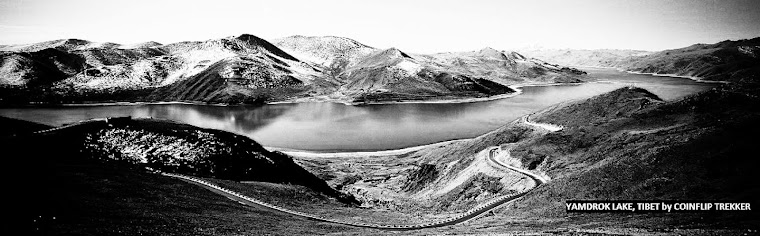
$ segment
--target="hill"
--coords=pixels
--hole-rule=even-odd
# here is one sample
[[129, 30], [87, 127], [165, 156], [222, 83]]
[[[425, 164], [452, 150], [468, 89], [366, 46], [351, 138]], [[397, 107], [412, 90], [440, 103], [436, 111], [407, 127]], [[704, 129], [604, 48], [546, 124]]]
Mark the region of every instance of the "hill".
[[760, 52], [760, 38], [733, 40], [728, 40], [712, 44], [697, 44], [682, 48], [653, 52], [633, 50], [610, 50], [606, 49], [596, 50], [552, 50], [548, 49], [540, 50], [521, 50], [522, 53], [553, 63], [572, 66], [609, 67], [632, 72], [690, 77], [706, 81], [720, 81], [746, 83], [756, 83], [756, 76], [760, 70], [760, 60], [758, 56]]
[[760, 38], [749, 39], [733, 41], [729, 40], [713, 44], [696, 44], [688, 47], [663, 51], [642, 56], [628, 58], [617, 65], [617, 67], [630, 71], [646, 73], [667, 74], [695, 77], [710, 81], [720, 81], [741, 82], [741, 80], [752, 78], [747, 75], [756, 75], [760, 70]]
[[[339, 226], [320, 226], [316, 223], [257, 208], [246, 207], [200, 187], [158, 174], [156, 172], [178, 173], [228, 183], [244, 184], [248, 190], [262, 191], [266, 193], [251, 196], [279, 199], [294, 197], [294, 202], [308, 202], [353, 208], [354, 199], [329, 187], [321, 180], [294, 163], [290, 157], [281, 153], [268, 151], [251, 139], [223, 131], [204, 129], [168, 121], [145, 119], [137, 120], [117, 119], [87, 121], [66, 129], [39, 134], [18, 130], [15, 136], [0, 136], [0, 146], [5, 151], [4, 164], [12, 167], [2, 173], [4, 179], [17, 179], [6, 186], [14, 192], [3, 198], [25, 207], [13, 212], [19, 223], [2, 231], [31, 234], [73, 234], [86, 235], [135, 233], [156, 234], [203, 235], [245, 231], [256, 232], [270, 232], [278, 228], [284, 232], [315, 232], [314, 227], [321, 227], [328, 231]], [[39, 124], [2, 118], [3, 124], [28, 127], [30, 131], [38, 129]], [[284, 223], [281, 227], [272, 225]]]
[[518, 200], [472, 222], [444, 229], [428, 229], [412, 233], [419, 235], [450, 233], [455, 234], [485, 234], [494, 232], [562, 234], [605, 233], [680, 232], [688, 234], [731, 234], [755, 229], [760, 217], [755, 211], [727, 212], [629, 214], [625, 213], [566, 213], [564, 202], [574, 199], [621, 200], [684, 200], [757, 203], [760, 185], [745, 180], [760, 178], [754, 168], [753, 145], [757, 142], [755, 122], [760, 118], [758, 88], [734, 83], [675, 101], [664, 101], [642, 88], [627, 87], [587, 99], [560, 104], [530, 116], [532, 122], [562, 125], [562, 130], [550, 132], [529, 124], [522, 119], [511, 122], [496, 130], [475, 138], [434, 144], [413, 150], [385, 154], [297, 156], [298, 162], [324, 179], [333, 187], [352, 193], [364, 203], [370, 202], [373, 207], [403, 211], [445, 213], [469, 208], [473, 205], [499, 195], [522, 191], [532, 188], [531, 182], [524, 176], [496, 168], [487, 157], [491, 147], [506, 150], [506, 154], [496, 156], [505, 163], [545, 177], [548, 181]]
[[754, 144], [759, 140], [754, 134], [758, 131], [753, 124], [760, 116], [758, 90], [729, 86], [725, 86], [672, 102], [664, 102], [644, 89], [626, 88], [583, 101], [562, 104], [538, 115], [534, 120], [565, 126], [562, 131], [518, 142], [511, 155], [520, 160], [522, 166], [551, 177], [551, 182], [529, 194], [522, 200], [497, 212], [495, 219], [520, 217], [527, 218], [539, 216], [548, 218], [565, 217], [573, 224], [580, 222], [596, 222], [602, 227], [613, 227], [616, 217], [627, 217], [627, 226], [654, 229], [688, 228], [741, 229], [756, 225], [760, 217], [756, 212], [734, 212], [679, 214], [645, 214], [630, 216], [595, 214], [566, 214], [563, 201], [570, 199], [634, 200], [669, 199], [728, 202], [734, 201], [755, 203], [760, 191], [760, 185], [743, 181], [760, 177], [752, 169]]

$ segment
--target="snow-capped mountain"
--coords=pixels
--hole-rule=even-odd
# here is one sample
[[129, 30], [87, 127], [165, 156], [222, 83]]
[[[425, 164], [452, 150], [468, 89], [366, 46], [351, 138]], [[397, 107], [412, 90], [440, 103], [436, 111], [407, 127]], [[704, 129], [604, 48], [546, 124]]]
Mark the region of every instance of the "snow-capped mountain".
[[270, 90], [300, 86], [321, 76], [313, 67], [286, 53], [267, 41], [252, 35], [243, 34], [239, 36], [195, 42], [183, 42], [166, 45], [150, 42], [142, 44], [126, 46], [110, 43], [94, 43], [82, 40], [59, 40], [30, 45], [10, 46], [2, 48], [2, 84], [26, 87], [36, 81], [44, 81], [59, 95], [106, 92], [132, 90], [154, 90], [148, 97], [127, 98], [136, 100], [226, 102], [269, 101], [272, 95], [281, 98], [288, 96], [290, 92], [274, 92]]
[[126, 45], [92, 42], [76, 39], [56, 40], [33, 44], [1, 46], [0, 89], [12, 91], [0, 98], [4, 102], [71, 102], [124, 100], [135, 101], [193, 101], [217, 103], [257, 103], [275, 101], [329, 100], [347, 102], [370, 99], [377, 100], [484, 97], [512, 92], [507, 86], [518, 83], [549, 82], [576, 82], [583, 77], [581, 72], [526, 58], [516, 52], [507, 53], [489, 48], [478, 51], [427, 55], [407, 53], [395, 48], [379, 49], [346, 38], [330, 36], [320, 37], [293, 36], [275, 40], [274, 44], [252, 35], [243, 35], [203, 41], [180, 42], [164, 45], [154, 42]]
[[348, 66], [352, 66], [351, 62], [356, 62], [362, 58], [377, 50], [377, 49], [347, 38], [332, 36], [303, 36], [297, 35], [273, 40], [275, 44], [292, 55], [307, 61], [313, 62], [328, 68], [332, 68], [338, 71], [342, 70]]
[[528, 59], [516, 52], [507, 53], [490, 48], [472, 52], [452, 53], [442, 53], [429, 55], [407, 53], [395, 48], [385, 49], [378, 49], [349, 39], [337, 37], [315, 37], [294, 36], [276, 40], [276, 44], [293, 55], [301, 55], [301, 59], [323, 66], [337, 80], [341, 82], [340, 93], [349, 97], [364, 97], [368, 94], [373, 95], [382, 94], [380, 99], [405, 98], [412, 98], [411, 93], [422, 97], [439, 96], [486, 96], [513, 91], [505, 86], [520, 83], [530, 83], [577, 82], [584, 77], [582, 72], [532, 59]]

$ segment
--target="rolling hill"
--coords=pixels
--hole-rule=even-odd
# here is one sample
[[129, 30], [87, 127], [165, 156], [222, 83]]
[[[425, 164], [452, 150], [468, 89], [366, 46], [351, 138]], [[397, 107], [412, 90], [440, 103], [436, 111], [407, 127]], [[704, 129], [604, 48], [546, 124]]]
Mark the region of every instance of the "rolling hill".
[[299, 199], [292, 202], [325, 204], [336, 207], [355, 208], [355, 199], [331, 188], [322, 180], [300, 167], [287, 155], [277, 152], [270, 152], [249, 138], [222, 131], [205, 129], [164, 120], [142, 119], [131, 120], [122, 118], [84, 122], [69, 128], [37, 134], [31, 132], [50, 128], [37, 124], [0, 117], [3, 126], [15, 126], [11, 131], [0, 134], [0, 147], [5, 150], [4, 161], [8, 169], [0, 175], [5, 179], [17, 179], [5, 186], [13, 192], [2, 198], [24, 207], [9, 211], [16, 216], [13, 223], [1, 230], [5, 233], [21, 233], [27, 235], [65, 234], [88, 235], [117, 234], [206, 235], [214, 235], [245, 231], [254, 234], [269, 232], [276, 228], [284, 232], [316, 232], [314, 228], [322, 228], [326, 232], [344, 227], [327, 225], [243, 205], [195, 185], [162, 175], [156, 172], [177, 173], [227, 183], [241, 184], [252, 190], [265, 192], [251, 196], [266, 197], [268, 202], [278, 202], [270, 199]]
[[657, 52], [644, 56], [630, 57], [619, 63], [617, 67], [629, 71], [660, 74], [669, 74], [694, 77], [710, 81], [719, 81], [740, 82], [747, 79], [756, 79], [747, 75], [756, 75], [760, 70], [760, 38], [749, 39], [733, 41], [729, 40], [713, 44], [696, 44], [688, 47]]

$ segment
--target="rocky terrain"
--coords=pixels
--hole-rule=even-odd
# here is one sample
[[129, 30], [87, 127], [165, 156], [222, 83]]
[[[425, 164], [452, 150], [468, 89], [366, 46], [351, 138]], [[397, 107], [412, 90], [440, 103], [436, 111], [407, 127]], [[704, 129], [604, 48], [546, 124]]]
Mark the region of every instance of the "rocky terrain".
[[494, 50], [478, 54], [414, 55], [395, 49], [377, 49], [346, 38], [334, 37], [311, 37], [295, 36], [276, 40], [274, 44], [252, 35], [243, 35], [205, 41], [181, 42], [164, 45], [154, 42], [126, 45], [93, 42], [77, 39], [64, 39], [25, 45], [0, 46], [0, 103], [7, 105], [37, 103], [47, 104], [126, 101], [150, 102], [169, 101], [232, 104], [258, 104], [281, 101], [312, 101], [325, 100], [349, 103], [357, 102], [467, 98], [491, 96], [513, 92], [507, 85], [526, 83], [579, 82], [585, 78], [582, 71], [557, 66]]

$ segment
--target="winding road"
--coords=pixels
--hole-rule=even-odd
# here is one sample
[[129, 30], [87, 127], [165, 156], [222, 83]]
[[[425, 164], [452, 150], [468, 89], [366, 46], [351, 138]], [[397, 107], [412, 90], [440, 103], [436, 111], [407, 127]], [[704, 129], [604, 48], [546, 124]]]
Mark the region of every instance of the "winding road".
[[[327, 218], [307, 213], [296, 211], [273, 205], [219, 186], [201, 179], [185, 175], [169, 173], [161, 173], [162, 175], [180, 179], [207, 188], [213, 192], [229, 198], [242, 204], [250, 206], [259, 206], [285, 213], [299, 216], [314, 220], [344, 225], [359, 227], [392, 230], [409, 230], [431, 228], [452, 225], [468, 221], [492, 210], [504, 204], [515, 200], [523, 196], [542, 184], [548, 182], [545, 178], [522, 169], [508, 165], [494, 158], [498, 152], [503, 150], [497, 146], [487, 147], [488, 161], [503, 169], [518, 172], [527, 176], [535, 182], [535, 186], [529, 190], [513, 194], [496, 197], [474, 208], [450, 218], [442, 220], [420, 224], [410, 225], [382, 224], [374, 224], [351, 222]], [[56, 128], [34, 132], [36, 134], [46, 134], [86, 124], [91, 124], [97, 122], [103, 122], [108, 123], [110, 118], [106, 119], [94, 119]], [[550, 124], [537, 123], [529, 121], [529, 114], [520, 119], [524, 123], [550, 132], [554, 132], [562, 129], [562, 127]], [[510, 155], [508, 150], [506, 155]]]

